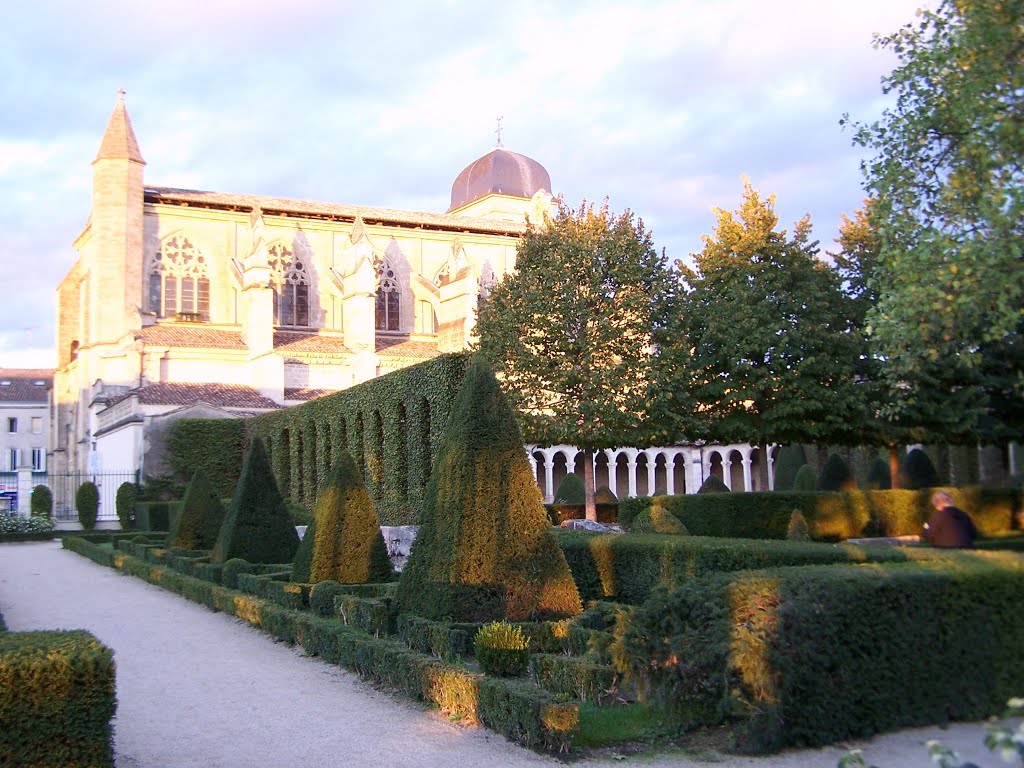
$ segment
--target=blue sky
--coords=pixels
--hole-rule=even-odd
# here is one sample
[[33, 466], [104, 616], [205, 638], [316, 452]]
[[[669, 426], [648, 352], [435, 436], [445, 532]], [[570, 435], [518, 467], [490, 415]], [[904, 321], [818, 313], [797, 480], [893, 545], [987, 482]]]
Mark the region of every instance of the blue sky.
[[859, 152], [838, 123], [844, 111], [861, 120], [875, 119], [885, 103], [879, 79], [896, 65], [892, 54], [872, 48], [872, 37], [914, 21], [921, 0], [863, 0], [857, 3], [738, 0], [647, 0], [566, 3], [402, 2], [181, 0], [159, 4], [121, 1], [36, 0], [6, 8], [0, 44], [0, 247], [4, 292], [0, 308], [0, 366], [53, 366], [55, 287], [77, 258], [71, 243], [84, 227], [89, 212], [91, 165], [121, 87], [146, 164], [146, 184], [435, 211], [448, 208], [451, 183], [462, 168], [495, 145], [496, 116], [503, 115], [503, 145], [540, 161], [550, 173], [554, 190], [571, 205], [608, 198], [613, 211], [629, 208], [642, 218], [670, 259], [685, 259], [714, 227], [713, 207], [736, 209], [745, 173], [762, 194], [775, 194], [782, 227], [809, 213], [824, 250], [833, 248], [841, 211], [850, 214], [863, 199]]

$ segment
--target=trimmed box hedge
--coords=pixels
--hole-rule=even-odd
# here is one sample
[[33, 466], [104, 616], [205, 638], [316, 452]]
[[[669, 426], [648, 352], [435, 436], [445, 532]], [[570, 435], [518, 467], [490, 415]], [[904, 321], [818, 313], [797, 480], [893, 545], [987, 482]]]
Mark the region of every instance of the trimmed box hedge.
[[1020, 488], [997, 488], [971, 486], [962, 488], [861, 491], [827, 493], [779, 492], [689, 494], [630, 500], [620, 512], [620, 522], [627, 518], [629, 522], [644, 509], [656, 503], [664, 507], [679, 519], [692, 535], [743, 538], [785, 539], [789, 520], [794, 510], [801, 512], [807, 521], [813, 539], [825, 541], [837, 541], [869, 535], [919, 535], [932, 511], [930, 498], [934, 490], [945, 490], [952, 495], [957, 505], [968, 511], [983, 535], [1015, 530], [1024, 499]]
[[[399, 640], [375, 636], [340, 621], [282, 607], [262, 598], [217, 585], [120, 552], [114, 565], [124, 572], [180, 594], [209, 608], [236, 616], [259, 627], [280, 641], [300, 644], [306, 652], [354, 671], [367, 678], [422, 700], [434, 703], [449, 714], [484, 724], [512, 741], [534, 749], [556, 752], [567, 751], [578, 726], [578, 704], [558, 701], [548, 692], [522, 680], [492, 679], [414, 651]], [[102, 548], [82, 540], [78, 547]]]
[[136, 502], [135, 509], [136, 518], [135, 523], [136, 529], [143, 531], [153, 531], [166, 532], [170, 530], [171, 520], [181, 512], [182, 501], [166, 501]]
[[62, 767], [69, 766], [98, 767], [114, 765], [112, 720], [116, 712], [115, 669], [112, 651], [87, 632], [76, 630], [0, 634], [0, 766]]
[[976, 720], [1001, 713], [1007, 700], [1024, 689], [1024, 616], [1019, 607], [1024, 578], [1024, 556], [1003, 552], [950, 552], [920, 563], [791, 568], [709, 575], [671, 592], [659, 589], [621, 626], [619, 665], [653, 700], [689, 722], [734, 722], [740, 748], [757, 753], [789, 746], [815, 746], [896, 729], [959, 720]]
[[616, 695], [618, 691], [619, 674], [613, 666], [601, 663], [590, 657], [577, 657], [558, 654], [532, 654], [530, 660], [530, 675], [536, 683], [556, 696], [567, 696], [582, 701], [601, 703], [603, 699]]

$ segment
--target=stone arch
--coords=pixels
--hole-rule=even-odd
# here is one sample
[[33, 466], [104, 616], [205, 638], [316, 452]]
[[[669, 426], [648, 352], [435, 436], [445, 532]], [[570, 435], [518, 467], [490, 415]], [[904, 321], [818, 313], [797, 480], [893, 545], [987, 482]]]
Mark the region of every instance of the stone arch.
[[203, 248], [198, 245], [193, 238], [182, 231], [177, 231], [163, 238], [157, 251], [151, 256], [147, 268], [147, 310], [161, 317], [185, 316], [195, 320], [209, 320], [210, 306], [210, 288], [207, 257]]

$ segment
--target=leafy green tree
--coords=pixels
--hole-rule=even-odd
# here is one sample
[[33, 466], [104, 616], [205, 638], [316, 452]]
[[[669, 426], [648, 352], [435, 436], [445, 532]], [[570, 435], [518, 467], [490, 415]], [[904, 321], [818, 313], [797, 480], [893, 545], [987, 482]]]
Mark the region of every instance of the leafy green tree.
[[841, 291], [840, 275], [818, 256], [817, 242], [812, 242], [809, 217], [797, 222], [792, 236], [778, 229], [773, 195], [763, 199], [746, 179], [741, 207], [734, 213], [716, 208], [717, 222], [713, 236], [704, 236], [704, 249], [693, 256], [695, 269], [682, 265], [689, 288], [683, 306], [684, 339], [692, 346], [694, 389], [703, 434], [719, 442], [746, 442], [762, 445], [762, 457], [767, 443], [843, 443], [858, 440], [865, 401], [854, 379], [863, 350], [851, 328], [851, 299]]
[[[990, 406], [983, 382], [974, 377], [983, 365], [984, 345], [998, 344], [1020, 331], [1024, 296], [1024, 111], [1024, 0], [942, 0], [934, 11], [922, 10], [917, 21], [893, 34], [876, 38], [876, 45], [894, 52], [900, 60], [896, 69], [882, 81], [882, 88], [895, 102], [874, 124], [856, 124], [855, 142], [876, 154], [863, 165], [868, 192], [876, 199], [871, 213], [880, 241], [878, 264], [870, 280], [879, 297], [867, 324], [878, 354], [887, 361], [885, 372], [895, 393], [900, 385], [904, 396], [892, 398], [887, 408], [910, 424], [921, 420], [953, 439], [969, 437]], [[1024, 396], [1024, 379], [1010, 381], [1018, 401]], [[936, 411], [933, 391], [943, 395], [945, 407]]]
[[682, 417], [692, 411], [686, 395], [686, 344], [678, 344], [678, 276], [652, 244], [651, 236], [629, 211], [614, 215], [606, 204], [598, 209], [585, 203], [573, 211], [560, 202], [556, 216], [541, 226], [530, 226], [518, 247], [516, 272], [499, 282], [481, 308], [476, 329], [480, 353], [490, 361], [520, 415], [526, 439], [543, 444], [565, 442], [582, 446], [587, 518], [597, 519], [593, 498], [593, 450], [627, 444], [656, 444], [678, 440]]

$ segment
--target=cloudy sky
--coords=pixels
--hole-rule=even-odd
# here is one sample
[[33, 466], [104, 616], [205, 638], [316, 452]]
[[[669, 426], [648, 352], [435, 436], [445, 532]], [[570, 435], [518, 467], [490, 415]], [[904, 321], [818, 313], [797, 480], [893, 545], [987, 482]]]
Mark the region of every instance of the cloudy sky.
[[146, 164], [147, 184], [442, 212], [448, 207], [451, 184], [461, 169], [495, 145], [496, 116], [502, 115], [502, 144], [541, 162], [550, 172], [554, 191], [572, 205], [608, 197], [613, 211], [629, 208], [640, 216], [672, 260], [701, 249], [701, 234], [712, 232], [714, 207], [736, 209], [745, 173], [762, 194], [774, 194], [784, 227], [808, 212], [824, 249], [832, 248], [841, 212], [850, 213], [862, 203], [861, 157], [838, 123], [844, 111], [861, 120], [875, 119], [884, 105], [879, 80], [895, 66], [891, 54], [872, 48], [872, 33], [889, 33], [908, 23], [925, 0], [865, 0], [843, 4], [814, 0], [616, 0], [563, 3], [522, 0], [513, 3], [314, 0], [178, 0], [167, 4], [120, 0], [35, 0], [6, 7], [0, 40], [0, 253], [4, 291], [0, 309], [0, 366], [53, 366], [55, 287], [77, 257], [71, 243], [84, 227], [89, 212], [91, 165], [121, 87]]

